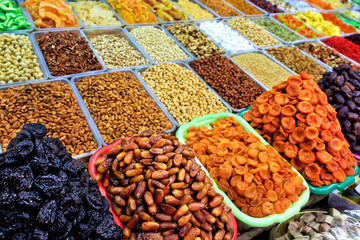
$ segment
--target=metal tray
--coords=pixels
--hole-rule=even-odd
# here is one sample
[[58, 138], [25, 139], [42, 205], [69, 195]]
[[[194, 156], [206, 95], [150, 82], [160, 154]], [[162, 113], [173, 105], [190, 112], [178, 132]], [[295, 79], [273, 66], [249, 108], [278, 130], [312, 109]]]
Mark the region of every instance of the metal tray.
[[[178, 62], [173, 62], [175, 63], [190, 70], [191, 71], [199, 78], [199, 81], [203, 82], [207, 88], [215, 94], [219, 99], [222, 104], [231, 112], [232, 109], [230, 105], [214, 90], [192, 69], [189, 65], [183, 62]], [[136, 71], [139, 80], [142, 84], [152, 96], [153, 100], [154, 99], [162, 105], [162, 107], [166, 109], [166, 108], [158, 98], [156, 94], [154, 93], [150, 87], [142, 77], [141, 77], [140, 73], [141, 73], [149, 68], [137, 68]], [[179, 127], [182, 125], [176, 121], [172, 116], [172, 120], [173, 118], [175, 122], [177, 127]]]
[[[19, 82], [15, 85], [11, 86], [0, 86], [0, 91], [8, 89], [10, 87], [28, 86], [30, 84], [39, 84], [53, 82], [61, 82], [67, 84], [70, 88], [72, 93], [75, 97], [78, 105], [81, 111], [85, 116], [85, 119], [93, 136], [93, 137], [96, 142], [98, 146], [96, 150], [95, 148], [93, 151], [74, 156], [72, 157], [78, 160], [85, 160], [89, 158], [95, 152], [101, 147], [101, 141], [98, 134], [96, 130], [91, 123], [92, 119], [90, 118], [92, 117], [87, 114], [87, 109], [83, 107], [82, 100], [79, 96], [75, 91], [75, 89], [72, 85], [69, 80], [62, 78], [56, 78], [58, 79], [44, 80], [39, 80], [29, 83], [31, 82], [24, 82], [26, 83]], [[0, 154], [2, 151], [2, 149], [0, 145]]]
[[[163, 27], [155, 25], [151, 27], [157, 28], [161, 30], [168, 36], [172, 39], [175, 44], [179, 46], [182, 51], [186, 53], [189, 57], [190, 58], [180, 60], [168, 61], [167, 62], [186, 61], [191, 60], [196, 58], [186, 49], [186, 48]], [[131, 35], [131, 30], [138, 27], [144, 27], [142, 26], [133, 26], [129, 27], [126, 27], [125, 30], [131, 40], [136, 43], [139, 47], [144, 50], [151, 59], [153, 63], [164, 63], [162, 62], [156, 62], [146, 51], [141, 45], [141, 44], [137, 42], [135, 38]], [[155, 42], [154, 44], [156, 44]]]
[[[278, 14], [282, 14], [289, 13], [289, 12], [278, 6], [277, 7], [278, 9], [284, 12], [280, 13]], [[257, 5], [248, 0], [243, 0], [245, 1], [252, 4], [253, 5], [257, 6]], [[266, 11], [266, 10], [259, 7], [259, 8], [263, 10], [263, 12], [266, 12], [268, 14], [273, 14]], [[269, 1], [265, 0], [265, 1], [271, 3], [274, 7], [274, 4]]]
[[20, 83], [31, 83], [39, 81], [48, 79], [49, 76], [48, 75], [47, 70], [44, 59], [43, 60], [42, 53], [35, 47], [37, 47], [37, 43], [36, 42], [31, 36], [29, 33], [23, 33], [7, 31], [8, 32], [0, 32], [0, 36], [1, 35], [4, 33], [19, 35], [24, 35], [28, 36], [32, 46], [32, 49], [39, 63], [40, 68], [43, 73], [43, 77], [41, 79], [29, 80], [16, 82], [0, 84], [0, 87], [8, 87], [12, 86], [17, 85]]
[[[139, 81], [146, 92], [155, 102], [155, 103], [165, 115], [171, 123], [172, 124], [172, 128], [168, 130], [164, 131], [168, 133], [172, 133], [175, 131], [176, 127], [176, 122], [171, 115], [161, 103], [158, 99], [153, 97], [153, 94], [149, 89], [141, 80], [137, 74], [133, 71], [129, 69], [125, 69], [127, 70], [114, 70], [108, 71], [105, 73], [120, 72], [130, 73], [134, 75], [137, 81]], [[87, 74], [82, 74], [71, 78], [71, 84], [72, 82], [74, 88], [74, 92], [78, 95], [81, 100], [80, 103], [85, 110], [87, 115], [90, 116], [90, 124], [92, 125], [99, 137], [101, 142], [101, 146], [105, 146], [107, 145], [104, 141], [101, 134], [96, 125], [86, 105], [81, 96], [81, 95], [76, 86], [76, 82], [81, 79], [86, 77], [90, 77], [101, 74], [105, 74], [103, 73], [85, 73]], [[116, 140], [115, 138], [114, 141]]]
[[52, 76], [46, 62], [40, 49], [38, 45], [36, 40], [36, 36], [44, 34], [50, 32], [73, 32], [85, 38], [85, 39], [89, 46], [92, 50], [95, 56], [103, 68], [100, 70], [90, 71], [93, 72], [102, 72], [106, 70], [106, 66], [104, 64], [101, 60], [101, 59], [97, 54], [95, 50], [91, 45], [85, 35], [81, 30], [76, 30], [60, 29], [56, 29], [58, 30], [54, 30], [48, 31], [50, 30], [40, 31], [36, 31], [31, 34], [31, 36], [36, 43], [35, 47], [37, 51], [41, 53], [41, 57], [45, 66], [46, 66], [45, 70], [49, 77], [52, 78], [60, 78], [58, 77], [65, 78], [69, 78], [77, 74], [81, 74], [79, 73], [72, 74], [61, 76]]
[[251, 2], [244, 0], [243, 1], [248, 4], [255, 8], [257, 10], [261, 12], [262, 12], [262, 14], [250, 15], [247, 14], [243, 12], [239, 9], [238, 9], [230, 3], [226, 1], [228, 0], [222, 0], [225, 1], [236, 9], [240, 12], [245, 16], [249, 17], [260, 16], [267, 16], [268, 14], [267, 12], [260, 8], [256, 5]]
[[[190, 0], [188, 1], [198, 5], [201, 8], [207, 11], [213, 15], [214, 16], [213, 18], [201, 19], [197, 19], [193, 17], [189, 14], [183, 9], [187, 14], [188, 15], [192, 18], [192, 22], [203, 21], [208, 21], [216, 19], [220, 19], [222, 17], [219, 15], [211, 9], [200, 2], [195, 0]], [[178, 2], [178, 0], [171, 0], [172, 2], [177, 4]], [[177, 22], [181, 22], [183, 21], [179, 21]], [[181, 7], [178, 5], [177, 5], [177, 6]]]
[[[118, 68], [116, 69], [132, 69], [139, 66], [149, 66], [153, 64], [153, 63], [150, 57], [147, 53], [134, 42], [132, 41], [128, 35], [123, 29], [119, 28], [97, 28], [93, 29], [84, 29], [82, 30], [85, 35], [87, 39], [101, 35], [112, 35], [118, 37], [123, 38], [137, 51], [141, 53], [141, 55], [150, 63], [143, 65], [134, 65], [136, 66]], [[93, 48], [100, 58], [101, 58], [94, 47]], [[113, 70], [109, 68], [104, 64], [107, 68], [107, 69], [111, 70]], [[89, 40], [89, 43], [92, 47], [92, 45]]]
[[[224, 2], [225, 4], [226, 5], [237, 12], [239, 15], [240, 16], [244, 16], [244, 13], [243, 13], [229, 3], [225, 0], [219, 0], [220, 2]], [[205, 4], [199, 1], [199, 0], [195, 0], [193, 1], [199, 4], [201, 4], [205, 6], [209, 9], [216, 13], [216, 11]], [[217, 15], [221, 16], [220, 17], [220, 18], [224, 18], [224, 17], [217, 13]]]

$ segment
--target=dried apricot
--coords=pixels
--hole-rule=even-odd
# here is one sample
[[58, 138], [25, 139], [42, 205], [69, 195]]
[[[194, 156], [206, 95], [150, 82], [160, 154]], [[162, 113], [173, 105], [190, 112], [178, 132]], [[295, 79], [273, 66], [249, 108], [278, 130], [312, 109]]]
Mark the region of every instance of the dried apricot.
[[289, 101], [289, 99], [286, 94], [281, 94], [279, 93], [275, 95], [274, 98], [275, 103], [279, 104], [280, 105], [286, 105]]
[[342, 148], [342, 143], [340, 139], [336, 139], [336, 138], [328, 142], [328, 146], [332, 151], [336, 151], [336, 152], [341, 150]]
[[303, 149], [300, 149], [299, 152], [299, 160], [302, 162], [307, 164], [312, 163], [315, 161], [315, 155], [312, 151], [308, 151]]
[[294, 116], [296, 114], [297, 110], [293, 105], [285, 105], [281, 110], [281, 114], [288, 117]]
[[301, 79], [304, 80], [312, 80], [312, 77], [308, 74], [305, 72], [300, 72]]
[[274, 204], [270, 202], [266, 202], [262, 204], [262, 212], [264, 216], [266, 216], [272, 214], [273, 214], [274, 210]]
[[333, 157], [331, 157], [333, 156], [326, 151], [324, 150], [322, 151], [317, 151], [316, 154], [316, 159], [320, 161], [320, 162], [325, 164], [331, 161]]
[[321, 169], [317, 163], [310, 163], [305, 166], [303, 173], [304, 173], [304, 177], [310, 180], [314, 179], [318, 179], [320, 174]]
[[294, 144], [289, 143], [291, 142], [286, 142], [284, 145], [284, 150], [285, 156], [286, 156], [291, 159], [291, 158], [295, 158], [296, 157], [298, 153], [298, 149], [296, 145]]
[[258, 108], [259, 112], [264, 115], [265, 114], [267, 114], [269, 109], [269, 105], [270, 106], [268, 103], [263, 103], [259, 105]]
[[295, 194], [295, 186], [290, 182], [286, 182], [283, 187], [286, 194]]
[[277, 152], [282, 153], [284, 152], [285, 143], [282, 141], [274, 141], [272, 145]]
[[330, 160], [332, 161], [330, 161], [326, 164], [326, 168], [331, 172], [335, 172], [339, 170], [340, 168], [336, 161]]
[[296, 127], [295, 120], [293, 117], [283, 117], [281, 120], [281, 126], [286, 129], [291, 130], [289, 129], [294, 129]]
[[284, 205], [283, 205], [282, 201], [276, 201], [274, 204], [274, 208], [276, 212], [280, 214], [285, 212], [285, 210], [286, 210]]
[[300, 86], [302, 85], [302, 81], [301, 77], [297, 75], [292, 75], [294, 76], [290, 76], [285, 83], [291, 84], [295, 84]]
[[303, 101], [309, 101], [311, 98], [311, 92], [309, 90], [303, 89], [299, 92], [301, 93], [297, 96], [298, 100]]
[[335, 178], [340, 182], [341, 182], [345, 181], [347, 176], [346, 175], [342, 169], [340, 169], [332, 173]]
[[314, 111], [314, 107], [313, 106], [310, 102], [306, 101], [302, 101], [297, 103], [296, 107], [298, 110], [300, 112], [304, 114], [308, 114]]
[[313, 126], [317, 128], [320, 128], [322, 120], [320, 116], [318, 114], [314, 113], [309, 113], [311, 114], [308, 114], [306, 118], [306, 122], [309, 126]]
[[286, 88], [286, 93], [291, 97], [296, 97], [300, 94], [301, 90], [301, 89], [300, 85], [291, 83], [289, 83]]
[[299, 148], [304, 150], [306, 151], [310, 151], [314, 149], [317, 144], [316, 140], [306, 140], [306, 141], [299, 143]]
[[268, 112], [270, 115], [275, 117], [280, 115], [281, 113], [281, 105], [279, 104], [273, 104], [269, 106], [269, 110]]
[[306, 138], [311, 139], [309, 140], [316, 139], [318, 137], [319, 133], [318, 129], [315, 127], [307, 127], [304, 132]]

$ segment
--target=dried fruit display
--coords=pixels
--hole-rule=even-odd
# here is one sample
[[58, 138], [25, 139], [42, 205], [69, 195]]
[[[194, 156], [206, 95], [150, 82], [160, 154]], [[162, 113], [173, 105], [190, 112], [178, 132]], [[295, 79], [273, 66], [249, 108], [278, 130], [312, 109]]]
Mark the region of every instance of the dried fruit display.
[[247, 214], [253, 217], [261, 218], [271, 214], [282, 213], [294, 202], [298, 201], [300, 195], [306, 188], [301, 177], [291, 169], [291, 165], [284, 160], [270, 145], [263, 144], [255, 135], [250, 132], [246, 132], [244, 128], [232, 117], [225, 117], [211, 123], [211, 129], [205, 126], [197, 127], [190, 127], [185, 135], [186, 143], [195, 153], [197, 157], [210, 173], [210, 177], [214, 179], [222, 191], [226, 192], [227, 195], [243, 213]]
[[145, 131], [138, 136], [125, 140], [121, 140], [121, 144], [114, 146], [108, 150], [107, 154], [102, 154], [95, 162], [97, 173], [94, 179], [102, 184], [107, 190], [107, 194], [112, 203], [112, 207], [115, 213], [124, 225], [123, 232], [124, 238], [137, 239], [162, 239], [166, 240], [179, 239], [217, 239], [232, 240], [234, 233], [232, 222], [228, 215], [230, 208], [224, 204], [222, 196], [216, 193], [212, 186], [212, 181], [195, 161], [193, 152], [185, 145], [179, 142], [177, 138], [161, 132]]
[[148, 4], [149, 7], [161, 20], [166, 21], [176, 21], [187, 20], [188, 18], [186, 14], [183, 10], [180, 10], [177, 8], [175, 6], [171, 1], [167, 0], [144, 0], [144, 2]]
[[96, 182], [91, 180], [84, 163], [78, 161], [72, 158], [58, 139], [43, 137], [48, 133], [44, 125], [32, 123], [25, 124], [22, 130], [12, 139], [5, 152], [0, 154], [0, 235], [2, 239], [111, 239], [115, 240], [120, 239], [122, 234], [120, 226], [114, 224], [112, 214], [108, 211], [110, 206], [107, 200], [100, 196]]
[[158, 21], [153, 13], [151, 13], [148, 7], [143, 1], [139, 0], [107, 0], [107, 1], [112, 7], [122, 18], [125, 22], [129, 24], [150, 23], [157, 23]]
[[76, 16], [72, 12], [71, 7], [63, 0], [27, 0], [20, 5], [27, 8], [33, 20], [36, 27], [39, 28], [61, 28], [78, 27], [80, 26]]
[[328, 98], [329, 103], [336, 109], [338, 118], [342, 127], [342, 131], [350, 144], [351, 151], [356, 154], [360, 154], [360, 117], [359, 113], [360, 109], [360, 74], [358, 71], [354, 71], [349, 65], [342, 65], [333, 69], [333, 72], [326, 73], [318, 86], [324, 91]]
[[352, 176], [355, 172], [354, 167], [357, 163], [349, 148], [349, 145], [341, 131], [341, 127], [336, 117], [336, 111], [328, 102], [327, 96], [312, 79], [308, 74], [301, 72], [299, 76], [292, 76], [287, 80], [273, 87], [271, 90], [260, 95], [252, 105], [250, 111], [246, 112], [243, 117], [280, 153], [291, 162], [292, 166], [303, 174], [310, 184], [317, 187], [337, 182], [343, 182], [347, 176]]

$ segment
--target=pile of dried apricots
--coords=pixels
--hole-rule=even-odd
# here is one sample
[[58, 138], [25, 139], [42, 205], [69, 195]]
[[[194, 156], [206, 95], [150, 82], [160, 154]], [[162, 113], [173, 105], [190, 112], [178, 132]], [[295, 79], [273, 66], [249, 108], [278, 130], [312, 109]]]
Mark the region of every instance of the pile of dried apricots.
[[287, 80], [275, 86], [269, 91], [262, 94], [257, 99], [251, 106], [251, 110], [247, 112], [242, 116], [260, 134], [281, 154], [288, 160], [294, 168], [301, 172], [308, 182], [314, 186], [319, 187], [337, 182], [343, 182], [347, 176], [351, 176], [355, 173], [354, 166], [358, 163], [349, 149], [349, 145], [341, 131], [341, 127], [336, 117], [336, 110], [328, 103], [326, 95], [311, 78], [307, 73], [300, 73], [300, 76], [292, 76]]
[[185, 135], [186, 143], [195, 153], [197, 157], [206, 168], [221, 190], [225, 192], [229, 198], [240, 208], [242, 212], [251, 216], [259, 218], [278, 213], [283, 213], [293, 202], [298, 201], [300, 195], [306, 188], [301, 177], [291, 169], [291, 165], [287, 162], [269, 145], [264, 144], [253, 134], [247, 131], [232, 117], [225, 117], [211, 123], [212, 130], [204, 125], [198, 128], [194, 127], [190, 127]]

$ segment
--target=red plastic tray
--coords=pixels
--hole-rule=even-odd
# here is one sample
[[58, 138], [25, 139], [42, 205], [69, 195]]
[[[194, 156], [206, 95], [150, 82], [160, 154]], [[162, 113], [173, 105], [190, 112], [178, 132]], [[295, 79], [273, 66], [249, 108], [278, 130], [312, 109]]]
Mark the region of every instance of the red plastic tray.
[[[99, 149], [94, 153], [90, 159], [88, 169], [92, 179], [96, 176], [97, 172], [96, 168], [95, 167], [95, 160], [99, 158], [101, 154], [106, 153], [107, 153], [110, 148], [121, 143], [121, 139], [117, 140], [111, 144], [103, 147]], [[117, 215], [113, 211], [111, 206], [111, 202], [108, 198], [106, 192], [106, 190], [101, 183], [97, 183], [101, 195], [103, 196], [109, 201], [110, 205], [110, 209], [109, 209], [113, 216], [115, 224], [119, 225], [122, 229], [124, 227], [123, 226], [120, 220]], [[229, 216], [232, 222], [234, 232], [234, 236], [232, 240], [236, 240], [237, 235], [238, 231], [236, 222], [235, 218], [231, 212], [230, 211]], [[132, 137], [127, 137], [129, 138], [124, 139], [128, 140]]]

